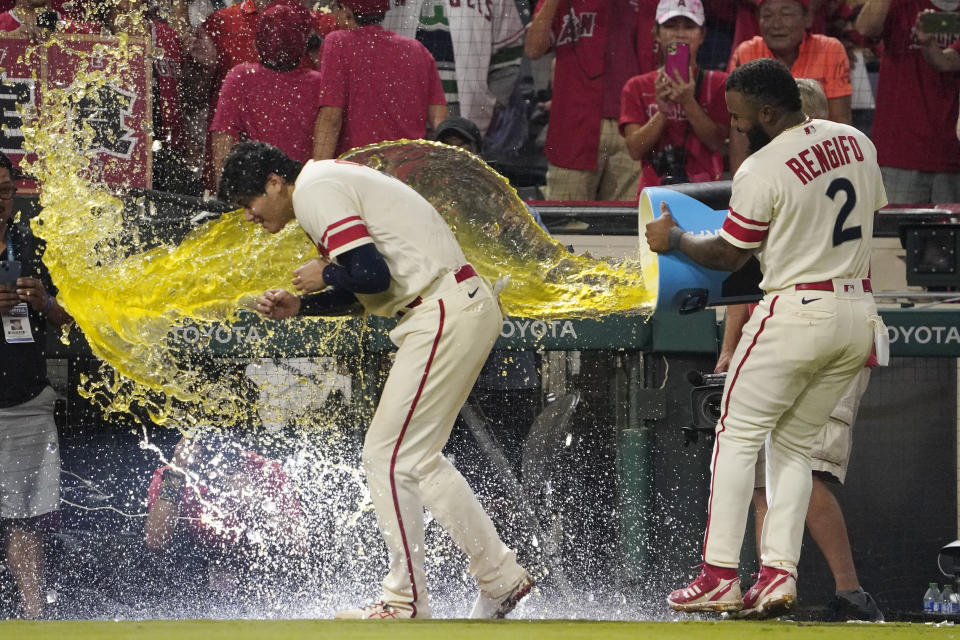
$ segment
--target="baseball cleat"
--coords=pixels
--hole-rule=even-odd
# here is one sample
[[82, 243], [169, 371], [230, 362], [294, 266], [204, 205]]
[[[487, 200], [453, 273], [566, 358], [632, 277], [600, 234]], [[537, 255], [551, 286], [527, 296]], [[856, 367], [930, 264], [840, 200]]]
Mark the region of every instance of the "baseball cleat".
[[674, 610], [682, 612], [695, 612], [702, 611], [725, 612], [739, 611], [742, 606], [740, 580], [735, 569], [716, 567], [703, 562], [699, 576], [685, 588], [673, 591], [667, 598], [668, 605]]
[[501, 619], [511, 612], [523, 598], [527, 596], [535, 585], [535, 581], [529, 574], [525, 572], [519, 583], [507, 593], [495, 598], [487, 596], [481, 590], [469, 617], [473, 619]]
[[383, 620], [395, 619], [426, 618], [430, 618], [429, 614], [425, 614], [418, 612], [415, 616], [414, 609], [409, 604], [401, 603], [388, 603], [381, 601], [358, 608], [341, 611], [335, 614], [334, 619]]
[[789, 570], [776, 568], [764, 565], [762, 566], [755, 583], [746, 593], [743, 598], [743, 608], [736, 617], [750, 619], [763, 619], [781, 616], [793, 608], [797, 598], [796, 581], [796, 575]]

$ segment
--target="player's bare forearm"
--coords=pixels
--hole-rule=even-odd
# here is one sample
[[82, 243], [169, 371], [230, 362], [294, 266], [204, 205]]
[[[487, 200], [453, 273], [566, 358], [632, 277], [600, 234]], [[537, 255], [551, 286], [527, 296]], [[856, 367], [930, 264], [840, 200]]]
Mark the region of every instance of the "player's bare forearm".
[[212, 148], [214, 167], [218, 179], [221, 172], [224, 160], [234, 145], [238, 141], [230, 133], [219, 131], [212, 131]]
[[646, 225], [645, 234], [648, 245], [653, 252], [664, 253], [679, 251], [700, 265], [710, 269], [728, 271], [735, 271], [742, 267], [752, 254], [752, 250], [744, 249], [733, 245], [720, 236], [697, 236], [680, 228], [672, 216], [669, 207], [665, 202], [660, 202], [661, 216]]
[[440, 123], [447, 119], [448, 115], [448, 108], [446, 104], [433, 104], [428, 105], [427, 122], [431, 131], [435, 131], [438, 127]]
[[749, 258], [752, 252], [742, 249], [731, 244], [719, 236], [700, 236], [687, 232], [681, 236], [677, 249], [700, 265], [710, 269], [734, 272], [741, 268]]

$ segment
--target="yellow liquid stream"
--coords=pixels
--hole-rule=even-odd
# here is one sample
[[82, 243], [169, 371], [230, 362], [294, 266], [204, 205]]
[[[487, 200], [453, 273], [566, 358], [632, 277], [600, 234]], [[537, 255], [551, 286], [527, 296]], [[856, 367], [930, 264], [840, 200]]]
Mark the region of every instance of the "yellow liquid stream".
[[[264, 290], [276, 287], [291, 289], [292, 271], [316, 254], [308, 238], [295, 222], [273, 236], [234, 212], [194, 228], [180, 244], [144, 249], [134, 224], [124, 220], [122, 202], [96, 179], [96, 163], [82, 150], [89, 146], [89, 133], [79, 136], [72, 128], [71, 107], [80, 96], [107, 82], [122, 85], [131, 43], [120, 37], [119, 45], [95, 51], [109, 62], [101, 71], [79, 73], [71, 88], [43, 86], [40, 116], [24, 124], [25, 145], [38, 159], [25, 168], [41, 182], [41, 214], [31, 222], [35, 233], [47, 243], [45, 261], [59, 290], [58, 300], [70, 313], [96, 356], [106, 362], [99, 375], [83, 378], [82, 391], [107, 411], [125, 412], [139, 404], [157, 424], [228, 423], [240, 420], [239, 414], [249, 410], [236, 391], [236, 380], [204, 374], [195, 354], [188, 354], [169, 336], [185, 323], [230, 323]], [[539, 228], [509, 183], [476, 157], [462, 150], [431, 142], [394, 141], [354, 150], [343, 157], [394, 175], [426, 197], [450, 224], [467, 256], [481, 275], [493, 281], [505, 275], [512, 279], [501, 298], [509, 315], [546, 319], [597, 317], [612, 313], [649, 314], [656, 299], [644, 285], [639, 260], [608, 261], [573, 255]], [[317, 326], [305, 320], [295, 325], [314, 354], [330, 353], [332, 344], [343, 339], [356, 343], [357, 337], [341, 323], [332, 333], [311, 330]]]

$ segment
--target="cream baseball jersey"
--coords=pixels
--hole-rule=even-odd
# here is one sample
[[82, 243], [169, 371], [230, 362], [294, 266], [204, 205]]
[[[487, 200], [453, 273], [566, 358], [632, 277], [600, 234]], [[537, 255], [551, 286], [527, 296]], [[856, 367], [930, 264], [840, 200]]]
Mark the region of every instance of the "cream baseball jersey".
[[390, 287], [383, 293], [355, 295], [367, 311], [376, 315], [393, 316], [437, 278], [464, 265], [467, 261], [450, 228], [427, 200], [397, 179], [362, 165], [336, 160], [311, 161], [305, 164], [295, 183], [293, 201], [296, 218], [323, 256], [335, 261], [342, 253], [367, 243], [373, 243], [384, 257], [392, 275]]
[[801, 283], [819, 282], [839, 278], [864, 278], [868, 276], [874, 212], [887, 204], [874, 146], [868, 138], [851, 126], [824, 120], [809, 120], [784, 131], [743, 163], [734, 178], [729, 211], [720, 233], [729, 243], [742, 248], [757, 248], [763, 276], [760, 286], [765, 291], [775, 291]]

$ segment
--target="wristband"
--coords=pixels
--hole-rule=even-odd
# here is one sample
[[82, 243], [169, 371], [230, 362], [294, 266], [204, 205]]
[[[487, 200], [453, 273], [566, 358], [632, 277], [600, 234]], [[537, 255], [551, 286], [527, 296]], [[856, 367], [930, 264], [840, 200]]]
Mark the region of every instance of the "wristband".
[[687, 232], [677, 225], [669, 231], [668, 238], [668, 250], [673, 251], [678, 249], [682, 238]]

